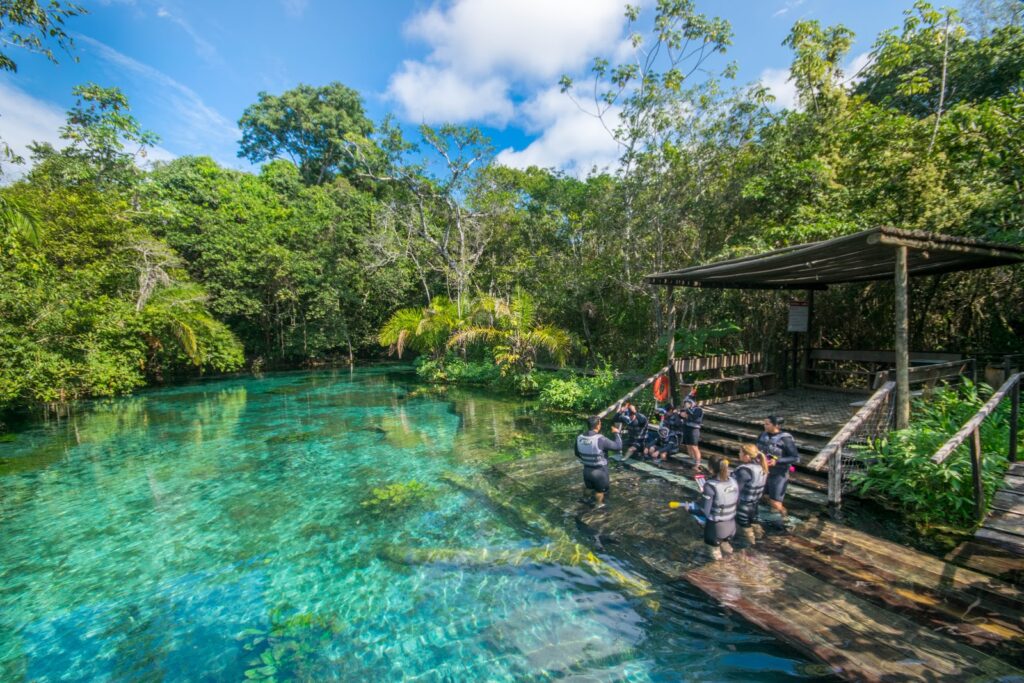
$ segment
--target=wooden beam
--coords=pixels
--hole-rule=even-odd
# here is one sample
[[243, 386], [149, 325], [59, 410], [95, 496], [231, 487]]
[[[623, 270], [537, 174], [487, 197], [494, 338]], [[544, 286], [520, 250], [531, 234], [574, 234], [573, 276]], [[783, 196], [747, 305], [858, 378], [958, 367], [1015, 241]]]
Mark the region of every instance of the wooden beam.
[[980, 431], [976, 426], [971, 435], [971, 454], [972, 474], [976, 519], [979, 523], [984, 521], [985, 517], [985, 508], [984, 491], [982, 477], [982, 451]]
[[895, 291], [895, 335], [896, 391], [896, 429], [904, 429], [910, 424], [909, 355], [908, 282], [907, 259], [909, 249], [905, 246], [896, 246], [896, 253], [894, 279]]
[[990, 414], [995, 411], [999, 404], [1015, 387], [1019, 387], [1024, 373], [1018, 373], [1009, 377], [1004, 383], [963, 427], [938, 450], [932, 458], [932, 462], [940, 464], [973, 433]]
[[1001, 248], [975, 245], [957, 244], [944, 241], [935, 241], [924, 239], [918, 239], [902, 237], [895, 237], [884, 234], [878, 234], [867, 237], [867, 244], [876, 244], [913, 249], [917, 251], [951, 252], [989, 258], [996, 258], [1021, 260], [1021, 255]]

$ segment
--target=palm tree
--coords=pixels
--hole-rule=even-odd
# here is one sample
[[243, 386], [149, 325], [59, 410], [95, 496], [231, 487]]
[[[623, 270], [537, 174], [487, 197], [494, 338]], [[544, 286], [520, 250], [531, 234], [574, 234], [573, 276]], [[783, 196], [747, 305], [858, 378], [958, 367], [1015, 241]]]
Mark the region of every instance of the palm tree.
[[381, 329], [378, 335], [378, 341], [383, 346], [389, 347], [389, 353], [396, 353], [400, 359], [407, 347], [422, 353], [428, 353], [435, 359], [442, 358], [446, 350], [446, 342], [450, 336], [462, 323], [456, 304], [446, 297], [438, 296], [433, 298], [425, 308], [406, 308], [396, 311]]
[[491, 342], [494, 359], [504, 374], [529, 375], [535, 366], [538, 352], [543, 350], [560, 365], [564, 364], [571, 347], [571, 338], [566, 331], [553, 325], [541, 324], [538, 320], [536, 303], [526, 292], [517, 291], [509, 302], [487, 296], [480, 300], [471, 319], [475, 322], [484, 317], [488, 318], [485, 324], [471, 324], [455, 332], [448, 341], [447, 347], [462, 346], [479, 341]]

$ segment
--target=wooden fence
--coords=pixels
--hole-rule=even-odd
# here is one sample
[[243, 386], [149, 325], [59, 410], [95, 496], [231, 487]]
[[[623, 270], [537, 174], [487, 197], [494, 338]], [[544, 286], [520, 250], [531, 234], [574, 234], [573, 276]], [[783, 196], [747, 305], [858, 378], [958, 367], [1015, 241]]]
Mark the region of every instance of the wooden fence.
[[964, 426], [940, 448], [932, 458], [932, 462], [939, 464], [946, 460], [957, 448], [970, 438], [970, 446], [976, 515], [979, 522], [983, 521], [986, 513], [984, 494], [982, 483], [982, 455], [980, 431], [981, 424], [996, 411], [1003, 400], [1009, 396], [1011, 401], [1008, 458], [1010, 462], [1017, 462], [1019, 413], [1020, 405], [1020, 386], [1024, 373], [1019, 372], [1010, 376], [992, 396]]

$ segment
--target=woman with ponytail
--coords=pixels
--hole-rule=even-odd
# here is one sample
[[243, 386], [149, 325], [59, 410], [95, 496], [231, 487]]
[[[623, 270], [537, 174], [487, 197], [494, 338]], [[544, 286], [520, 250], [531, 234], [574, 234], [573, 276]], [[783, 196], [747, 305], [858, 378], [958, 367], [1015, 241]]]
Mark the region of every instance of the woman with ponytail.
[[707, 519], [704, 532], [704, 540], [708, 547], [712, 560], [721, 559], [723, 552], [730, 555], [733, 551], [730, 541], [736, 532], [736, 516], [739, 499], [739, 488], [735, 479], [730, 476], [728, 459], [723, 458], [718, 464], [716, 477], [708, 480], [704, 483], [702, 500], [700, 510]]
[[758, 537], [763, 536], [763, 531], [758, 522], [759, 504], [767, 482], [768, 464], [766, 456], [753, 444], [744, 444], [740, 450], [739, 459], [741, 464], [735, 469], [734, 477], [739, 488], [739, 500], [736, 518], [740, 535], [748, 545], [753, 545]]

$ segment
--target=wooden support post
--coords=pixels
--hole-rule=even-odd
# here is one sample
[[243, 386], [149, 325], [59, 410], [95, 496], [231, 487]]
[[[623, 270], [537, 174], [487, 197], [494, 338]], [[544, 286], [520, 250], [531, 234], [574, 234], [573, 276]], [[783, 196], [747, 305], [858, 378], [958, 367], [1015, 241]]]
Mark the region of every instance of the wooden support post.
[[667, 291], [668, 300], [670, 304], [668, 325], [669, 331], [669, 339], [667, 351], [667, 356], [668, 374], [671, 399], [674, 405], [679, 405], [678, 386], [679, 382], [675, 370], [675, 365], [674, 361], [675, 351], [676, 321], [677, 311], [674, 296], [674, 287], [670, 285]]
[[1019, 424], [1020, 402], [1020, 380], [1013, 387], [1011, 395], [1010, 428], [1010, 440], [1008, 452], [1008, 460], [1012, 463], [1017, 462], [1019, 434], [1018, 432]]
[[845, 444], [840, 444], [839, 447], [833, 449], [829, 456], [828, 468], [828, 502], [829, 512], [834, 516], [838, 513], [841, 503], [842, 479], [842, 452]]
[[895, 336], [896, 398], [895, 420], [897, 429], [905, 429], [910, 423], [909, 354], [908, 291], [908, 255], [907, 246], [896, 246], [894, 282], [895, 286]]
[[982, 522], [985, 517], [985, 510], [984, 491], [982, 481], [982, 455], [980, 433], [980, 429], [976, 428], [972, 431], [970, 447], [972, 470], [972, 475], [974, 490], [976, 514], [976, 518], [978, 522]]
[[815, 290], [811, 289], [807, 291], [808, 313], [807, 329], [804, 335], [803, 366], [802, 380], [805, 385], [811, 382], [811, 354], [813, 334], [814, 314], [814, 298]]

